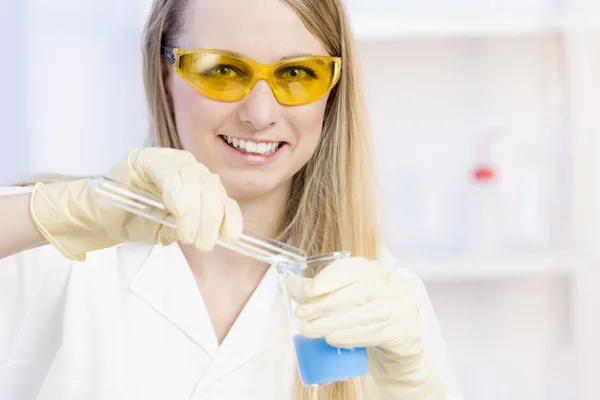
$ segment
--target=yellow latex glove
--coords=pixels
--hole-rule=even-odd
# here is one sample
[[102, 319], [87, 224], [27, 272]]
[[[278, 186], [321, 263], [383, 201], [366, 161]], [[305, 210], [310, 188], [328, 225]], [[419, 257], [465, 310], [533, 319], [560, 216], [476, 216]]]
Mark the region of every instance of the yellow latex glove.
[[32, 194], [30, 205], [32, 217], [38, 229], [52, 244], [68, 258], [83, 261], [87, 252], [109, 247], [125, 242], [136, 242], [165, 245], [177, 241], [187, 244], [193, 244], [202, 251], [211, 251], [220, 233], [225, 241], [236, 242], [242, 233], [242, 215], [237, 202], [227, 196], [218, 176], [213, 174], [190, 153], [186, 151], [166, 148], [141, 148], [131, 152], [105, 175], [117, 181], [157, 195], [162, 199], [167, 209], [163, 216], [177, 224], [176, 230], [127, 212], [95, 199], [90, 192], [88, 179], [48, 184], [36, 183]]
[[412, 293], [411, 284], [396, 271], [377, 262], [358, 257], [349, 257], [330, 264], [312, 279], [293, 276], [287, 277], [287, 286], [291, 295], [299, 304], [295, 313], [297, 318], [303, 322], [302, 335], [309, 338], [324, 338], [332, 346], [343, 348], [368, 347], [372, 357], [371, 374], [382, 396], [387, 399], [420, 400], [432, 400], [445, 399], [446, 394], [439, 379], [431, 369], [423, 353], [420, 331], [418, 307]]

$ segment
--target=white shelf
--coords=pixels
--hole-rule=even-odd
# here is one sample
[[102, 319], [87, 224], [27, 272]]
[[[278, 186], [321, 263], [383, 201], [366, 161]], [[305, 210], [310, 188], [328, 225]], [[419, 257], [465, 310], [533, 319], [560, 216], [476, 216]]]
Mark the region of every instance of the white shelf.
[[576, 258], [565, 252], [547, 252], [549, 253], [525, 254], [505, 254], [455, 255], [409, 259], [400, 259], [400, 265], [410, 270], [426, 281], [471, 281], [505, 279], [544, 275], [571, 275], [577, 266]]
[[353, 16], [352, 21], [354, 30], [357, 40], [392, 40], [438, 38], [498, 37], [559, 34], [565, 30], [565, 20], [559, 15], [544, 15], [519, 16], [497, 16], [491, 17], [483, 16], [461, 17], [422, 17], [406, 19], [400, 17], [378, 16]]

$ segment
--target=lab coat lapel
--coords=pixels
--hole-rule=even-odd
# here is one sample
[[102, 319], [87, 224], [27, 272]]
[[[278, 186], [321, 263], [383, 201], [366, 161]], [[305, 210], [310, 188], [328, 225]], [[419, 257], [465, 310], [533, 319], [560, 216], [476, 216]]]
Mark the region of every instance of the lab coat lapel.
[[183, 254], [176, 243], [167, 247], [153, 246], [150, 254], [132, 281], [130, 287], [133, 292], [179, 329], [201, 348], [212, 358], [216, 354], [218, 347], [217, 340], [203, 300], [191, 271]]
[[221, 345], [211, 367], [202, 381], [208, 383], [217, 379], [245, 363], [255, 356], [266, 350], [271, 346], [277, 345], [283, 339], [290, 338], [291, 334], [279, 282], [279, 276], [275, 268], [271, 266], [231, 328]]

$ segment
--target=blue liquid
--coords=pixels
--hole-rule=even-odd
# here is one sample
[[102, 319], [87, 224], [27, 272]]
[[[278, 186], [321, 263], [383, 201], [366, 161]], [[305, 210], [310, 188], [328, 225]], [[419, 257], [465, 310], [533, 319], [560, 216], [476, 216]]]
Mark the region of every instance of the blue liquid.
[[304, 385], [318, 385], [332, 382], [343, 381], [367, 374], [369, 370], [369, 360], [365, 348], [345, 349], [341, 349], [328, 345], [324, 338], [309, 339], [297, 334], [294, 338], [300, 376]]

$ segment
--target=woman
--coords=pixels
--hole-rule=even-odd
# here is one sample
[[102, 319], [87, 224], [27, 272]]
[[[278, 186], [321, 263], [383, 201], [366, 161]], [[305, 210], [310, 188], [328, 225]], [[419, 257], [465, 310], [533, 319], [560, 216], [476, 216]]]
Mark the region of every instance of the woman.
[[[453, 381], [444, 367], [443, 343], [422, 284], [410, 274], [387, 267], [380, 253], [377, 198], [369, 137], [352, 38], [341, 0], [155, 0], [146, 27], [144, 45], [144, 75], [156, 147], [134, 150], [105, 175], [161, 196], [177, 229], [171, 229], [98, 203], [89, 193], [88, 179], [36, 184], [30, 193], [0, 197], [1, 237], [0, 249], [3, 298], [1, 353], [3, 377], [0, 398], [37, 399], [347, 399], [443, 399], [451, 397]], [[338, 347], [368, 346], [372, 369], [367, 377], [317, 388], [303, 387], [296, 377], [294, 352], [273, 269], [214, 246], [218, 236], [235, 242], [243, 228], [279, 239], [316, 254], [346, 249], [356, 256], [331, 265], [299, 287], [304, 303], [296, 315], [305, 322], [303, 335], [323, 338]], [[143, 243], [135, 246], [116, 246], [127, 242]], [[437, 359], [435, 373], [430, 360]]]

